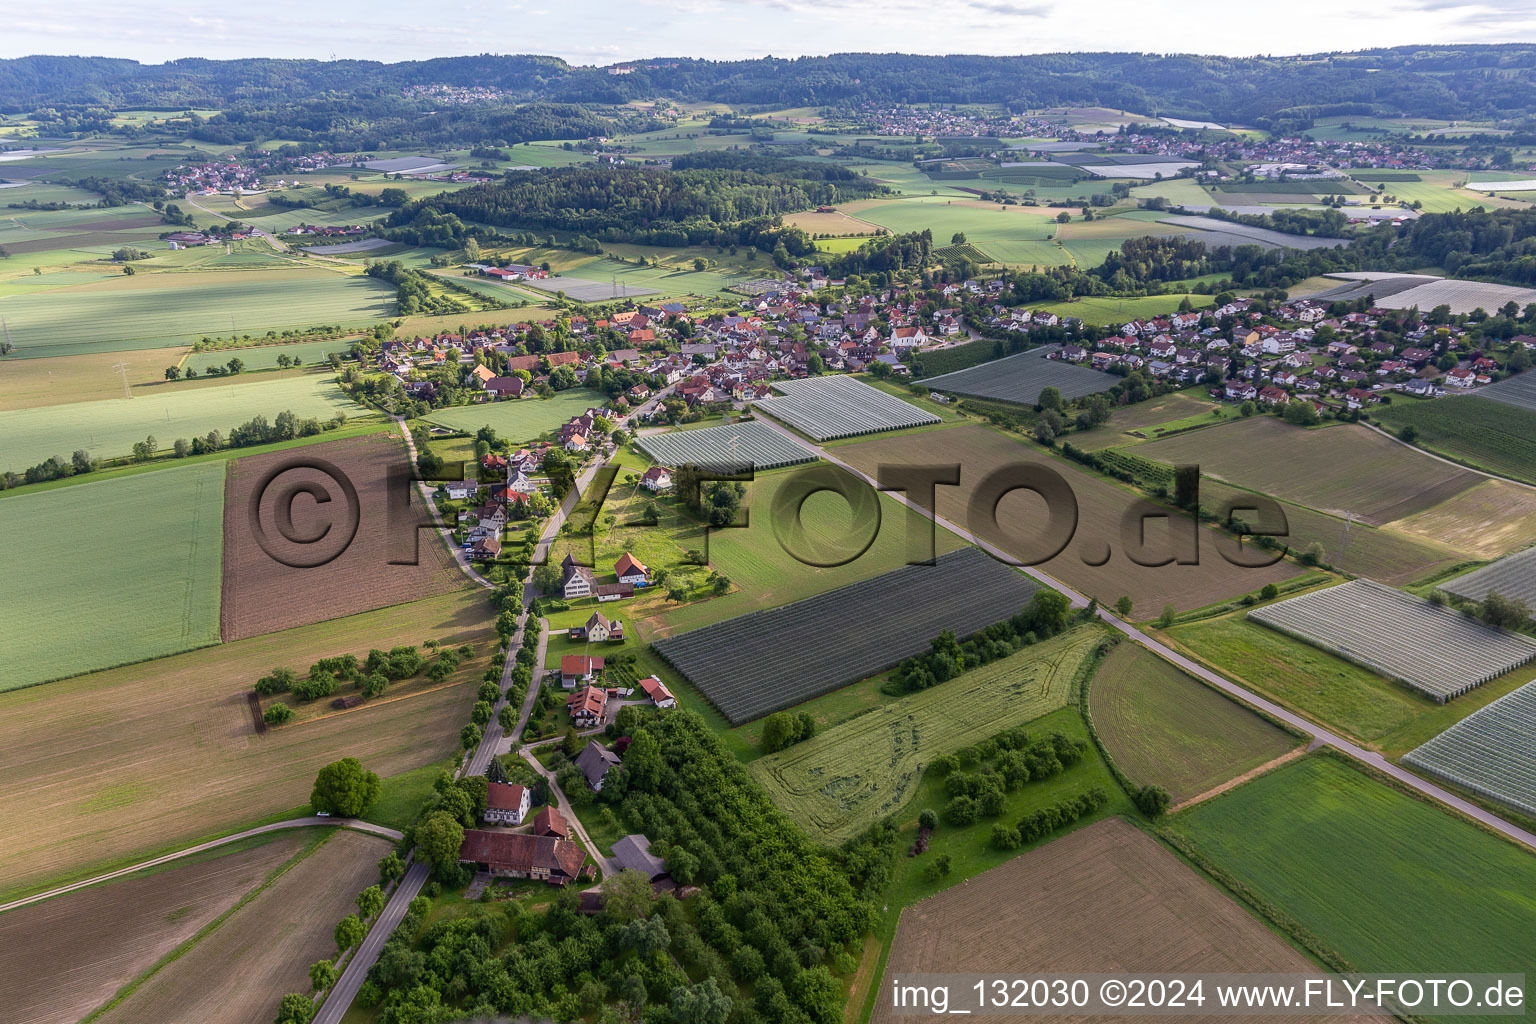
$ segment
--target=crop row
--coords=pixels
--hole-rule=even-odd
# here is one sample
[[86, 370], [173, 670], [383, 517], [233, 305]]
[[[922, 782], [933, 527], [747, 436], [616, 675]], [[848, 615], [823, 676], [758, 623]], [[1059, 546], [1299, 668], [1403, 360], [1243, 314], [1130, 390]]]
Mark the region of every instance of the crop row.
[[1536, 815], [1536, 681], [1495, 701], [1404, 756], [1404, 763], [1447, 779], [1474, 792], [1496, 799], [1526, 813]]

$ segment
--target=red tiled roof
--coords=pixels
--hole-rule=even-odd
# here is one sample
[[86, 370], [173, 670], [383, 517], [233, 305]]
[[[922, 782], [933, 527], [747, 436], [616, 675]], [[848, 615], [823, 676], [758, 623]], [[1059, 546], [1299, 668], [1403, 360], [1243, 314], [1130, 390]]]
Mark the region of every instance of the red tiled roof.
[[534, 835], [553, 835], [563, 838], [569, 835], [569, 828], [563, 817], [557, 808], [552, 805], [546, 805], [536, 816], [533, 823]]
[[492, 809], [517, 811], [522, 808], [526, 793], [525, 787], [521, 785], [493, 782], [489, 782], [487, 788], [487, 806]]
[[460, 861], [486, 864], [494, 871], [515, 871], [527, 873], [536, 868], [546, 869], [553, 877], [573, 881], [579, 874], [585, 855], [578, 845], [560, 838], [502, 831], [467, 830], [459, 854]]

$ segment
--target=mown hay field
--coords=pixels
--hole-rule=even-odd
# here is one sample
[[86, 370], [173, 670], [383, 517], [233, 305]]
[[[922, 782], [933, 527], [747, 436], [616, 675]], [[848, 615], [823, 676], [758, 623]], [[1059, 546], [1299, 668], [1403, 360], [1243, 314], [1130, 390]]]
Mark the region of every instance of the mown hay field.
[[1527, 851], [1421, 800], [1404, 794], [1328, 755], [1312, 754], [1176, 816], [1169, 825], [1211, 859], [1311, 931], [1363, 972], [1443, 971], [1449, 962], [1491, 972], [1526, 972], [1536, 940], [1536, 859]]
[[[409, 510], [390, 490], [390, 475], [410, 473], [406, 449], [393, 433], [377, 433], [287, 450], [277, 450], [229, 462], [224, 507], [220, 633], [226, 642], [461, 589], [469, 584], [436, 529], [417, 528], [432, 524], [418, 491], [403, 474], [395, 486], [411, 496]], [[281, 531], [275, 518], [280, 507], [287, 507], [296, 536], [323, 538], [312, 546], [277, 544]], [[283, 488], [300, 484], [320, 486], [329, 499], [324, 503], [306, 498], [281, 506]], [[311, 464], [325, 462], [354, 487], [356, 510], [330, 468]], [[341, 541], [350, 525], [356, 533], [343, 549], [331, 542], [333, 533]], [[323, 564], [308, 565], [306, 559], [330, 556]], [[253, 523], [251, 509], [259, 498], [261, 511]], [[273, 551], [290, 561], [274, 559]]]
[[1094, 674], [1089, 692], [1090, 709], [1098, 735], [1113, 760], [1137, 785], [1162, 784], [1177, 803], [1198, 795], [1288, 752], [1302, 741], [1135, 643], [1123, 642], [1117, 645]]
[[5, 497], [0, 507], [7, 528], [0, 532], [0, 559], [6, 567], [4, 630], [0, 632], [0, 691], [217, 643], [224, 498], [224, 464], [217, 461]]
[[318, 960], [331, 958], [336, 952], [332, 934], [336, 922], [353, 910], [355, 894], [378, 880], [377, 861], [392, 849], [388, 840], [339, 829], [316, 850], [292, 865], [265, 889], [182, 956], [151, 976], [144, 984], [99, 1019], [105, 1024], [163, 1024], [167, 1021], [248, 1021], [254, 1024], [272, 1019], [285, 992], [309, 992], [308, 967]]
[[163, 381], [164, 368], [177, 364], [186, 353], [186, 348], [146, 349], [134, 355], [122, 372], [116, 367], [125, 361], [120, 353], [103, 353], [42, 359], [8, 359], [0, 364], [0, 411], [118, 398], [124, 396], [124, 374], [131, 388], [141, 388]]
[[[886, 979], [917, 973], [1070, 973], [1229, 972], [1320, 973], [1308, 959], [1236, 902], [1144, 832], [1119, 818], [1103, 820], [1039, 847], [903, 911], [886, 965]], [[871, 1024], [913, 1021], [936, 1024], [946, 1015], [898, 1015], [892, 1010], [888, 984], [877, 994]], [[989, 1019], [1022, 1023], [1039, 1017], [1002, 1015]], [[1266, 1017], [1223, 1016], [1228, 1021], [1262, 1020]], [[1060, 1015], [1056, 1020], [1083, 1021], [1090, 1018]]]
[[322, 324], [364, 325], [392, 315], [395, 304], [393, 290], [371, 278], [318, 270], [297, 269], [242, 272], [208, 272], [144, 273], [105, 281], [15, 296], [7, 301], [6, 317], [17, 356], [25, 358], [166, 347], [171, 344], [189, 344], [206, 335], [257, 334]]
[[72, 1024], [106, 1003], [123, 986], [131, 982], [223, 914], [297, 852], [309, 835], [281, 832], [255, 845], [243, 844], [103, 885], [77, 891], [0, 915], [0, 994], [8, 1019], [19, 1024]]
[[1082, 450], [1095, 451], [1108, 447], [1132, 444], [1156, 437], [1170, 425], [1191, 426], [1201, 423], [1217, 424], [1230, 413], [1218, 403], [1187, 392], [1174, 392], [1130, 405], [1115, 407], [1108, 424], [1097, 429], [1072, 435], [1068, 440]]
[[[1153, 617], [1169, 602], [1182, 611], [1201, 607], [1298, 576], [1298, 566], [1282, 561], [1264, 568], [1245, 568], [1232, 564], [1218, 552], [1234, 550], [1235, 542], [1205, 527], [1198, 530], [1200, 564], [1155, 566], [1132, 563], [1122, 546], [1122, 518], [1138, 499], [1132, 492], [997, 431], [976, 424], [839, 446], [837, 456], [872, 476], [880, 464], [961, 464], [960, 486], [936, 488], [939, 516], [973, 532], [986, 529], [985, 518], [972, 524], [969, 503], [980, 482], [992, 472], [1013, 464], [1047, 466], [1066, 481], [1075, 495], [1078, 519], [1075, 533], [1062, 552], [1037, 567], [1076, 590], [1111, 605], [1121, 596], [1132, 597], [1136, 617]], [[1046, 518], [1045, 502], [1031, 492], [1018, 490], [1002, 497], [995, 514], [1001, 530], [1000, 547], [1017, 555], [1039, 545]], [[1145, 562], [1172, 551], [1166, 542], [1169, 518], [1147, 520]]]
[[[306, 805], [318, 768], [341, 757], [354, 756], [384, 777], [436, 762], [454, 751], [481, 676], [491, 660], [493, 610], [482, 594], [464, 592], [0, 694], [0, 833], [11, 838], [0, 853], [0, 878], [12, 893], [185, 843]], [[452, 646], [471, 641], [479, 649], [443, 685], [380, 698], [353, 710], [325, 715], [256, 735], [246, 695], [255, 680], [281, 665], [302, 672], [321, 657], [424, 642], [429, 636]]]
[[1205, 475], [1340, 516], [1350, 515], [1378, 526], [1422, 512], [1474, 486], [1481, 477], [1427, 457], [1357, 424], [1309, 430], [1292, 426], [1273, 416], [1256, 416], [1136, 446], [1137, 456], [1171, 464], [1198, 464]]
[[1081, 628], [978, 668], [937, 686], [883, 705], [795, 745], [751, 762], [750, 770], [777, 805], [814, 836], [829, 843], [841, 842], [879, 819], [898, 812], [912, 798], [932, 758], [959, 750], [985, 737], [1032, 720], [1067, 704], [1076, 674], [1102, 636], [1096, 629]]
[[6, 438], [0, 469], [19, 472], [59, 454], [68, 459], [74, 450], [83, 449], [100, 459], [127, 456], [135, 443], [153, 434], [161, 450], [168, 450], [176, 439], [202, 436], [216, 429], [227, 437], [231, 429], [260, 414], [271, 422], [279, 412], [290, 410], [302, 418], [330, 419], [341, 411], [354, 418], [367, 412], [341, 392], [332, 374], [319, 372], [263, 379], [256, 377], [227, 385], [145, 389], [131, 399], [117, 398], [0, 412], [0, 437]]

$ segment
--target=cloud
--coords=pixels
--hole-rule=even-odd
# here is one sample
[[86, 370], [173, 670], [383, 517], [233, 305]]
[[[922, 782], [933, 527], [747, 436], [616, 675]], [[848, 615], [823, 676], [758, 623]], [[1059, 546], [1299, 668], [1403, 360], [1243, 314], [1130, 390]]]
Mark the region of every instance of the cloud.
[[1054, 8], [1047, 4], [1027, 4], [1011, 3], [1006, 0], [970, 0], [968, 6], [976, 10], [1007, 17], [1032, 18], [1044, 18], [1049, 16]]

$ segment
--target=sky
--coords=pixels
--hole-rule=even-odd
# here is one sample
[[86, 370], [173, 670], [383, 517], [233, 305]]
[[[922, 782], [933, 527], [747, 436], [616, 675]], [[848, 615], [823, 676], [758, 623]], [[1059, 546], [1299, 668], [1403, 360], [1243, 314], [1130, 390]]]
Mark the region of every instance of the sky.
[[53, 0], [42, 4], [16, 4], [0, 33], [0, 58], [42, 53], [124, 57], [152, 63], [188, 56], [227, 58], [251, 57], [350, 58], [392, 61], [482, 53], [554, 55], [576, 64], [611, 64], [638, 57], [679, 56], [721, 59], [813, 55], [847, 51], [1006, 54], [1094, 50], [1203, 53], [1236, 56], [1348, 50], [1377, 46], [1536, 39], [1536, 3], [1524, 0], [1291, 0], [1281, 8], [1254, 0], [722, 0], [492, 0], [443, 8], [413, 0], [265, 0], [236, 4], [221, 0], [137, 0], [130, 4], [92, 0]]

